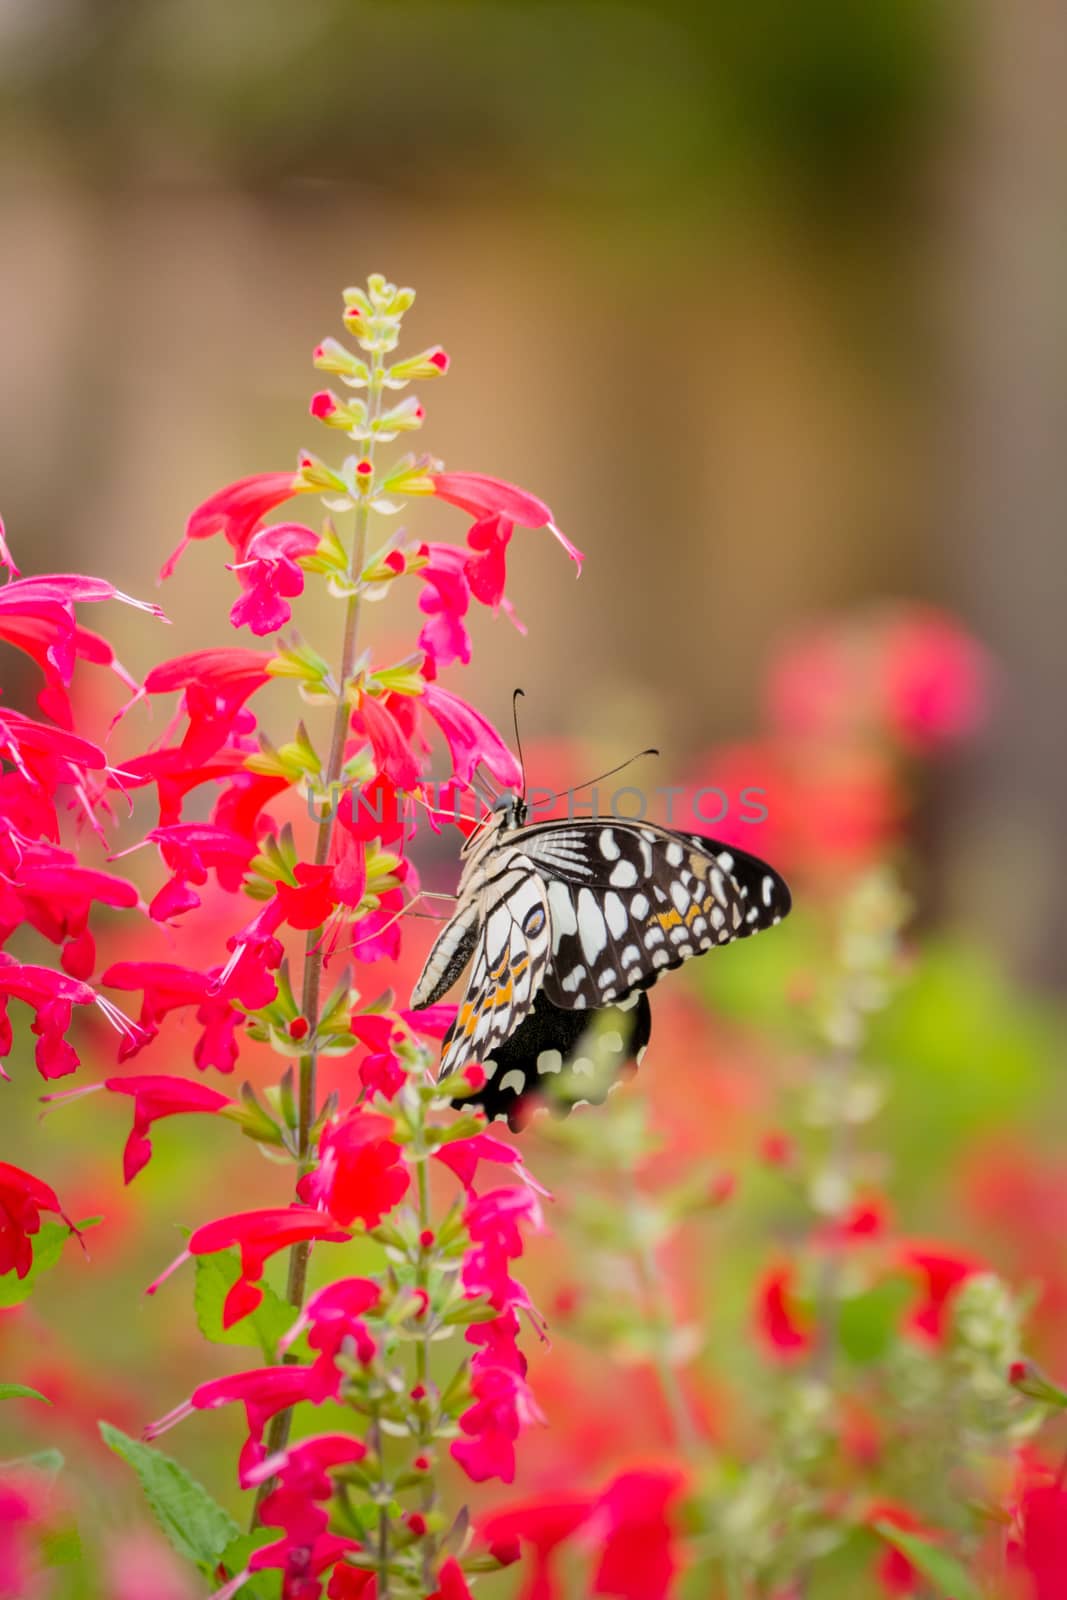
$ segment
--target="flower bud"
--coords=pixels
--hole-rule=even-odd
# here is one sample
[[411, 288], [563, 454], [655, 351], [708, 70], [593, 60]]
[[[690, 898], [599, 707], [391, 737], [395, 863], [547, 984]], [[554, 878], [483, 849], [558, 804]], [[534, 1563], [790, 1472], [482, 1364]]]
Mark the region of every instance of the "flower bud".
[[353, 387], [365, 387], [369, 379], [369, 371], [365, 362], [347, 349], [337, 339], [327, 338], [314, 348], [313, 361], [317, 369], [339, 375]]
[[415, 355], [395, 363], [389, 368], [388, 376], [389, 387], [395, 387], [417, 379], [438, 377], [444, 375], [448, 370], [450, 362], [448, 355], [441, 346], [433, 346]]
[[1045, 1405], [1059, 1409], [1067, 1408], [1067, 1392], [1051, 1380], [1036, 1363], [1028, 1359], [1018, 1359], [1009, 1365], [1008, 1382], [1020, 1393]]

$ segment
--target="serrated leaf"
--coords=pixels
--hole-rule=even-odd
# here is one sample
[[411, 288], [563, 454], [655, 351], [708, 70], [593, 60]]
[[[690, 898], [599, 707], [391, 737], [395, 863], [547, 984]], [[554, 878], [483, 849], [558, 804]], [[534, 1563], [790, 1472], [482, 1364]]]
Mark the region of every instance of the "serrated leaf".
[[917, 1535], [903, 1530], [886, 1520], [879, 1520], [873, 1525], [878, 1534], [909, 1560], [919, 1573], [947, 1600], [982, 1600], [981, 1594], [962, 1565], [950, 1554], [940, 1547]]
[[[67, 1239], [72, 1237], [69, 1227], [59, 1219], [48, 1218], [42, 1220], [39, 1232], [33, 1238], [33, 1257], [31, 1266], [25, 1277], [20, 1279], [12, 1272], [0, 1277], [0, 1308], [8, 1308], [22, 1303], [32, 1292], [39, 1278], [57, 1264]], [[98, 1224], [103, 1219], [96, 1217], [78, 1223], [79, 1231], [83, 1232]]]
[[294, 1308], [267, 1285], [263, 1285], [263, 1299], [258, 1308], [227, 1329], [222, 1324], [223, 1306], [227, 1295], [240, 1275], [240, 1264], [235, 1254], [222, 1252], [196, 1258], [195, 1313], [200, 1331], [210, 1342], [257, 1348], [270, 1360], [275, 1360], [278, 1342], [291, 1326], [296, 1316]]
[[[220, 1557], [220, 1563], [229, 1577], [233, 1577], [247, 1569], [250, 1558], [257, 1549], [272, 1542], [276, 1536], [275, 1530], [259, 1528], [254, 1534], [241, 1534], [228, 1545]], [[281, 1573], [262, 1572], [257, 1574], [241, 1589], [241, 1600], [266, 1600], [279, 1594], [281, 1578]]]
[[237, 1523], [180, 1464], [148, 1444], [131, 1438], [110, 1424], [101, 1421], [99, 1428], [105, 1444], [131, 1467], [138, 1476], [150, 1507], [163, 1533], [176, 1552], [208, 1574], [213, 1573], [223, 1553], [240, 1533]]
[[29, 1386], [17, 1383], [0, 1383], [0, 1400], [15, 1398], [22, 1398], [39, 1400], [47, 1404], [51, 1403], [47, 1398], [37, 1390]]

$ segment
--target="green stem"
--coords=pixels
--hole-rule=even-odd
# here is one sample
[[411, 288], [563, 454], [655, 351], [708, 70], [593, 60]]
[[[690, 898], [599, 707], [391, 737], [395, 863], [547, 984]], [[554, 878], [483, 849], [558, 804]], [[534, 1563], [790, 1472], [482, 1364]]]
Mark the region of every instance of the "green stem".
[[[361, 594], [357, 591], [347, 598], [338, 682], [329, 749], [323, 784], [328, 802], [326, 814], [318, 824], [314, 860], [317, 867], [327, 864], [336, 817], [336, 791], [341, 778], [350, 719], [347, 690], [357, 654]], [[306, 939], [300, 1012], [309, 1024], [309, 1049], [299, 1060], [297, 1150], [301, 1177], [310, 1169], [312, 1132], [317, 1118], [317, 1028], [319, 1023], [323, 964], [321, 929], [309, 931]], [[306, 1294], [311, 1241], [300, 1241], [290, 1249], [286, 1295], [289, 1304], [298, 1309], [302, 1307]], [[364, 496], [357, 502], [348, 566], [348, 578], [354, 583], [365, 565], [370, 496]], [[291, 1431], [292, 1411], [291, 1407], [273, 1418], [267, 1436], [267, 1452], [272, 1455], [286, 1447]], [[381, 408], [383, 370], [377, 358], [369, 386], [369, 417], [376, 421]], [[261, 1484], [253, 1509], [252, 1526], [256, 1525], [259, 1508], [273, 1483]], [[375, 437], [372, 431], [367, 439], [365, 459], [374, 464]]]
[[[427, 1291], [429, 1275], [426, 1249], [421, 1242], [421, 1235], [430, 1229], [431, 1216], [429, 1186], [428, 1159], [424, 1151], [417, 1164], [418, 1220], [420, 1239], [419, 1259], [416, 1271], [416, 1285]], [[432, 1322], [427, 1311], [424, 1334], [415, 1344], [415, 1363], [416, 1383], [429, 1393]], [[428, 1529], [422, 1540], [423, 1556], [423, 1581], [428, 1593], [433, 1583], [437, 1550], [435, 1537]], [[427, 1519], [434, 1509], [436, 1493], [432, 1475], [426, 1472], [420, 1499], [420, 1510]], [[424, 1453], [432, 1443], [433, 1433], [421, 1417], [416, 1439], [419, 1452]]]

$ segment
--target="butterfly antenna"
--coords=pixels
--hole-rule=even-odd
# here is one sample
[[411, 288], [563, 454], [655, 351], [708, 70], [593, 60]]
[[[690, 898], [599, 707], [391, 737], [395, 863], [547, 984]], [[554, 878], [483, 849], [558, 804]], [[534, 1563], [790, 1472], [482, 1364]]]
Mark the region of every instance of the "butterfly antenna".
[[520, 766], [522, 785], [520, 800], [525, 801], [527, 785], [524, 757], [522, 749], [519, 728], [517, 707], [519, 698], [524, 698], [524, 691], [520, 688], [516, 688], [513, 692], [513, 721], [516, 745]]
[[622, 771], [634, 762], [646, 756], [659, 756], [659, 750], [653, 746], [635, 754], [620, 764], [597, 776], [572, 787], [571, 792], [574, 792], [597, 783]]

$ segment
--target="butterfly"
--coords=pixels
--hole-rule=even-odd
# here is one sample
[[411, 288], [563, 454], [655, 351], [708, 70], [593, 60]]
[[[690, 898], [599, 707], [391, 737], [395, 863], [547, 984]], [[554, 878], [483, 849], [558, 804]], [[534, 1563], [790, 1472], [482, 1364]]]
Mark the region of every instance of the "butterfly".
[[790, 912], [791, 894], [779, 873], [754, 855], [702, 835], [675, 831], [641, 820], [599, 817], [528, 824], [524, 799], [506, 791], [464, 845], [456, 912], [437, 937], [411, 997], [414, 1010], [434, 1005], [471, 966], [466, 989], [454, 1023], [443, 1041], [439, 1078], [448, 1077], [473, 1062], [482, 1065], [487, 1082], [463, 1102], [481, 1105], [490, 1120], [505, 1116], [513, 1129], [523, 1126], [532, 1100], [545, 1099], [560, 1113], [579, 1101], [599, 1101], [626, 1070], [634, 1070], [651, 1037], [651, 1014], [647, 992], [663, 973], [713, 948], [741, 939], [780, 922]]

